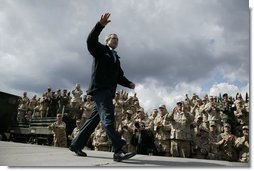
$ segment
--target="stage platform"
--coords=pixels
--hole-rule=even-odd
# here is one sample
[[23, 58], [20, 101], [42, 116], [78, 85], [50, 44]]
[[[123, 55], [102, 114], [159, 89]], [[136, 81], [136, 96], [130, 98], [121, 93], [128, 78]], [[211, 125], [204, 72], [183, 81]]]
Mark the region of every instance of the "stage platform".
[[87, 153], [88, 157], [81, 157], [77, 156], [67, 148], [61, 148], [49, 146], [45, 146], [28, 144], [9, 142], [0, 141], [0, 166], [18, 167], [29, 166], [27, 167], [46, 166], [53, 167], [51, 166], [64, 167], [68, 166], [73, 167], [165, 167], [180, 167], [184, 168], [193, 167], [204, 167], [208, 168], [219, 167], [243, 167], [247, 168], [251, 165], [248, 163], [231, 162], [223, 161], [210, 160], [194, 159], [184, 158], [166, 157], [156, 156], [136, 155], [131, 159], [124, 161], [120, 162], [116, 162], [112, 160], [113, 153], [109, 152], [103, 152], [84, 150]]

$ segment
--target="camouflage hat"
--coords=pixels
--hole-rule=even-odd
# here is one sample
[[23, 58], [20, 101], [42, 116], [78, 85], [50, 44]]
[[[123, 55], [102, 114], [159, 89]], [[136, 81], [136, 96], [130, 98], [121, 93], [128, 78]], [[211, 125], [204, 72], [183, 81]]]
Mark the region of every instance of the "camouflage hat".
[[224, 126], [224, 127], [228, 127], [231, 128], [231, 125], [229, 123], [225, 123]]
[[138, 109], [137, 112], [144, 112], [144, 107], [143, 109], [142, 107]]
[[249, 127], [246, 125], [242, 127], [242, 130], [246, 129], [249, 130]]
[[163, 104], [162, 104], [158, 106], [160, 107], [158, 108], [164, 108], [165, 110], [166, 106]]
[[209, 125], [210, 123], [210, 126], [216, 126], [216, 125], [215, 121], [210, 121]]

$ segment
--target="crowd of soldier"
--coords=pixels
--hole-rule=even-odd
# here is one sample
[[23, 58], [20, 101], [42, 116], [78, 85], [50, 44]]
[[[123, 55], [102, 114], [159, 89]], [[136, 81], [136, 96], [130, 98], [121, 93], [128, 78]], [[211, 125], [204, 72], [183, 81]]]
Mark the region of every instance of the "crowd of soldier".
[[[118, 91], [113, 99], [113, 103], [115, 107], [115, 126], [118, 131], [126, 143], [125, 150], [129, 152], [135, 152], [139, 154], [192, 158], [223, 160], [232, 161], [249, 162], [249, 101], [247, 95], [245, 101], [238, 92], [235, 99], [227, 95], [223, 93], [223, 97], [205, 96], [202, 100], [194, 93], [191, 99], [186, 95], [185, 99], [178, 101], [172, 111], [168, 110], [165, 105], [159, 105], [158, 108], [154, 108], [150, 114], [145, 113], [143, 108], [140, 106], [139, 101], [136, 95], [131, 96], [126, 92], [122, 91]], [[54, 134], [54, 146], [67, 147], [67, 139], [72, 140], [78, 133], [83, 124], [91, 114], [93, 105], [92, 96], [85, 96], [82, 101], [81, 95], [83, 94], [78, 83], [72, 93], [73, 99], [65, 89], [62, 96], [57, 90], [57, 93], [51, 92], [49, 88], [44, 94], [39, 104], [34, 105], [32, 100], [37, 98], [35, 96], [30, 102], [25, 93], [19, 108], [19, 112], [23, 104], [27, 104], [27, 109], [24, 115], [23, 119], [35, 117], [57, 116], [57, 121], [49, 126], [49, 129], [53, 130]], [[103, 124], [99, 124], [90, 139], [89, 148], [100, 151], [111, 151], [111, 144], [103, 128]], [[65, 129], [66, 125], [61, 119], [64, 113], [70, 112], [76, 120], [76, 126], [71, 135], [66, 135]], [[59, 108], [52, 110], [50, 103], [43, 108], [43, 99], [48, 99], [53, 98], [59, 99], [55, 103]], [[30, 115], [28, 111], [31, 111]]]

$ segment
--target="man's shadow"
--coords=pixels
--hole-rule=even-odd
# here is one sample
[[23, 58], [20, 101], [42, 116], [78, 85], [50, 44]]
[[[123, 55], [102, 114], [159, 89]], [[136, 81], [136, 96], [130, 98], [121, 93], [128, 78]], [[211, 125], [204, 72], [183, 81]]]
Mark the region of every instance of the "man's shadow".
[[[219, 164], [214, 163], [204, 162], [187, 161], [182, 161], [180, 160], [184, 160], [184, 158], [177, 158], [179, 161], [170, 161], [170, 157], [169, 156], [169, 161], [154, 160], [140, 159], [142, 156], [142, 155], [138, 158], [134, 158], [136, 157], [126, 160], [124, 160], [118, 163], [122, 163], [133, 165], [140, 165], [146, 167], [153, 167], [150, 165], [154, 165], [154, 167], [166, 167], [170, 166], [177, 167], [187, 167], [185, 166], [192, 167], [198, 167], [196, 166], [203, 167], [226, 167], [225, 165]], [[96, 158], [101, 159], [99, 158], [108, 159], [112, 159], [111, 157], [95, 156], [88, 156], [92, 158]], [[146, 157], [148, 156], [143, 156]], [[117, 163], [119, 162], [115, 162]]]

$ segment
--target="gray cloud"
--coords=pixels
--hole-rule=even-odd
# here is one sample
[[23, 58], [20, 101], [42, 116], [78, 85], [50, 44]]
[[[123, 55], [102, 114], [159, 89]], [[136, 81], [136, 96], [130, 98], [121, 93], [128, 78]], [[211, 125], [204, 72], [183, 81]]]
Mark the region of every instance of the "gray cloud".
[[182, 82], [199, 83], [204, 89], [211, 80], [221, 82], [215, 76], [219, 69], [223, 74], [224, 81], [233, 82], [237, 80], [245, 85], [249, 83], [249, 17], [248, 0], [221, 0], [205, 1], [193, 0], [189, 2], [182, 0], [160, 0], [156, 1], [146, 0], [134, 1], [136, 0], [86, 1], [77, 0], [73, 1], [54, 0], [50, 1], [28, 0], [21, 1], [13, 0], [1, 2], [0, 13], [0, 65], [1, 69], [0, 76], [0, 82], [4, 82], [5, 87], [0, 87], [0, 90], [8, 91], [6, 87], [13, 89], [24, 89], [42, 93], [49, 86], [55, 88], [72, 88], [76, 82], [80, 82], [84, 90], [88, 85], [90, 74], [92, 59], [86, 48], [86, 38], [92, 28], [99, 19], [101, 14], [108, 11], [112, 13], [111, 22], [101, 33], [100, 39], [102, 43], [106, 35], [113, 32], [117, 33], [120, 39], [118, 53], [121, 57], [122, 65], [128, 78], [139, 84], [146, 83], [147, 79], [157, 80], [164, 86], [175, 86]]

